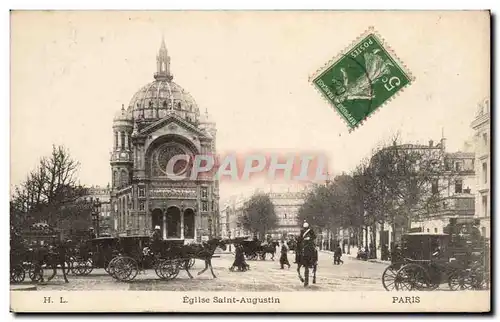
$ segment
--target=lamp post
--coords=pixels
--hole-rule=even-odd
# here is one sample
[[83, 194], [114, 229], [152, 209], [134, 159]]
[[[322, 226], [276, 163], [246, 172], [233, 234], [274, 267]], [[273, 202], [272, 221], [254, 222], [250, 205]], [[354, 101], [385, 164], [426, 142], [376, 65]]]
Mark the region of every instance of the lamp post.
[[100, 233], [100, 211], [101, 203], [97, 197], [92, 206], [93, 207], [92, 214], [92, 219], [94, 223], [96, 233], [96, 237], [99, 237]]
[[[228, 233], [228, 237], [230, 241], [231, 239], [231, 232], [229, 229]], [[231, 252], [231, 243], [229, 243], [229, 252]]]

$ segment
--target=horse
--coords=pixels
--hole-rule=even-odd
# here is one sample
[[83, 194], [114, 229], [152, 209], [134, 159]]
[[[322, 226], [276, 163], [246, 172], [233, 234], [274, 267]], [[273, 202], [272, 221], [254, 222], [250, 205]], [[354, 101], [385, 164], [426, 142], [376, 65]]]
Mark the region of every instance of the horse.
[[174, 246], [167, 252], [170, 254], [175, 255], [175, 257], [184, 259], [183, 268], [191, 279], [193, 278], [189, 270], [189, 263], [190, 259], [199, 259], [205, 261], [205, 268], [196, 275], [202, 275], [209, 267], [213, 277], [214, 278], [218, 277], [214, 274], [211, 261], [215, 251], [218, 246], [223, 250], [226, 250], [226, 243], [218, 238], [214, 238], [202, 244], [197, 244], [178, 246]]
[[[316, 282], [316, 276], [318, 257], [318, 252], [313, 242], [304, 240], [301, 247], [295, 251], [299, 252], [297, 262], [297, 270], [300, 281], [304, 283], [304, 287], [307, 287], [309, 284], [309, 269], [311, 268], [313, 271], [313, 284], [317, 283]], [[304, 274], [305, 279], [301, 275], [300, 270], [303, 265], [305, 269]]]
[[276, 252], [276, 248], [279, 244], [278, 242], [274, 241], [268, 244], [264, 245], [261, 246], [261, 257], [264, 261], [265, 260], [266, 254], [271, 254], [271, 258], [274, 262], [274, 257]]
[[48, 283], [54, 278], [57, 273], [58, 266], [60, 266], [62, 271], [65, 283], [69, 283], [66, 273], [66, 265], [65, 263], [67, 258], [66, 253], [66, 245], [61, 243], [55, 246], [50, 247], [42, 247], [32, 250], [31, 254], [32, 258], [32, 263], [36, 265], [34, 265], [34, 275], [39, 275], [41, 284], [44, 280], [42, 267], [44, 264], [48, 268], [52, 268], [53, 271], [51, 276], [47, 280]]

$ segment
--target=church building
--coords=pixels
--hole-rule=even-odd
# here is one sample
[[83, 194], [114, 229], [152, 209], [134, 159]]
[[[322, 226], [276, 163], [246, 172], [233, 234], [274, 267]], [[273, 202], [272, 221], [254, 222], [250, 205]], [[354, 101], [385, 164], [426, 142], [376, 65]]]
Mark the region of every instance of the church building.
[[[216, 219], [218, 214], [219, 192], [218, 181], [212, 176], [197, 177], [193, 179], [173, 180], [167, 176], [167, 164], [171, 158], [177, 155], [189, 155], [192, 159], [196, 155], [215, 154], [216, 138], [216, 126], [209, 119], [207, 112], [201, 113], [193, 97], [173, 80], [168, 52], [163, 39], [157, 57], [155, 79], [141, 88], [134, 94], [127, 108], [123, 104], [113, 120], [114, 144], [110, 162], [112, 175], [111, 201], [113, 213], [117, 223], [116, 228], [118, 236], [137, 236], [150, 234], [155, 226], [159, 226], [164, 239], [173, 239], [189, 241], [198, 241], [205, 240], [215, 234]], [[190, 172], [188, 161], [176, 161], [173, 172], [179, 175]]]

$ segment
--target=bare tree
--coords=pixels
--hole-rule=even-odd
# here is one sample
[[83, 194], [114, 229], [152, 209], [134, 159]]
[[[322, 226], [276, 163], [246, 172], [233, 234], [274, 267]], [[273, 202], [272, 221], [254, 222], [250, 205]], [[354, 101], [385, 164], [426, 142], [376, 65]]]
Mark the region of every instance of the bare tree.
[[61, 146], [53, 146], [52, 152], [50, 156], [41, 158], [37, 167], [28, 174], [26, 180], [14, 189], [11, 199], [11, 222], [20, 225], [24, 224], [29, 225], [37, 221], [45, 221], [54, 227], [60, 224], [61, 206], [73, 203], [86, 193], [86, 189], [78, 185], [76, 175], [79, 165], [79, 163], [71, 158], [68, 150]]

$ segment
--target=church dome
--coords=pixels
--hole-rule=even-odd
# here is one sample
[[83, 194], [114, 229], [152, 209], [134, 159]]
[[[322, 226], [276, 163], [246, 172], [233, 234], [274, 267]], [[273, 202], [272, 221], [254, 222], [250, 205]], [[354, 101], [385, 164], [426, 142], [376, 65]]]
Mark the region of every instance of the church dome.
[[135, 120], [141, 120], [153, 121], [164, 117], [170, 113], [177, 115], [189, 122], [196, 124], [199, 122], [200, 112], [196, 103], [192, 96], [179, 85], [171, 80], [174, 78], [170, 71], [170, 57], [166, 48], [164, 40], [163, 40], [157, 56], [157, 71], [154, 75], [154, 81], [147, 84], [140, 89], [135, 93], [130, 101], [127, 111]]
[[165, 117], [169, 113], [173, 113], [192, 123], [196, 123], [199, 121], [200, 111], [193, 97], [179, 85], [172, 81], [167, 79], [156, 79], [156, 80], [142, 87], [132, 98], [128, 107], [128, 112], [132, 114], [135, 120], [142, 119], [156, 119]]

